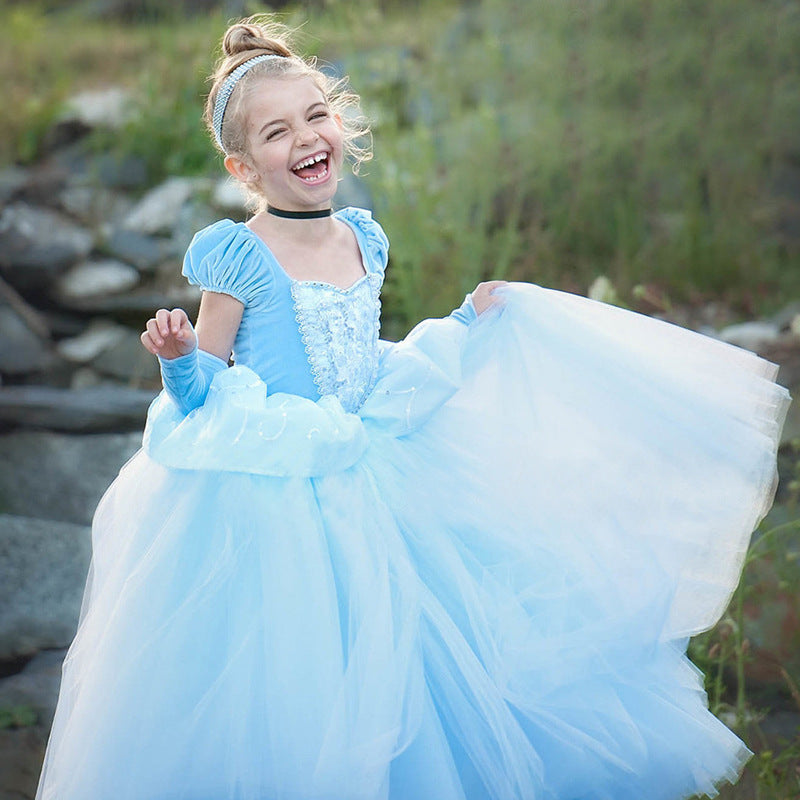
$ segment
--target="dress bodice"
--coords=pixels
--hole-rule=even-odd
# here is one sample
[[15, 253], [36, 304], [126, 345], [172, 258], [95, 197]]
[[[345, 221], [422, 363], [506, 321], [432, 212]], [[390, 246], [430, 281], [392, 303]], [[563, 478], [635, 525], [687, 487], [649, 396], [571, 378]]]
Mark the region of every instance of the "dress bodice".
[[250, 367], [265, 381], [269, 393], [284, 392], [314, 399], [328, 395], [336, 396], [348, 412], [358, 410], [372, 387], [377, 373], [380, 295], [389, 244], [382, 230], [366, 210], [348, 208], [336, 213], [337, 218], [349, 225], [356, 236], [365, 274], [350, 287], [342, 288], [325, 282], [295, 280], [287, 274], [263, 240], [242, 223], [223, 220], [208, 227], [196, 235], [187, 253], [183, 271], [189, 281], [205, 290], [229, 294], [244, 303], [244, 312], [234, 345], [234, 362]]

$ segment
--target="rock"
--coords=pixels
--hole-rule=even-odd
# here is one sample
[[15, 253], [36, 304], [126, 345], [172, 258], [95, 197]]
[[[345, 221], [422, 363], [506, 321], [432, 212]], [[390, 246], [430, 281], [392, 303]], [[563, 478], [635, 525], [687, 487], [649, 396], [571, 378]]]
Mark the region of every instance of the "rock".
[[35, 291], [46, 287], [54, 276], [86, 257], [93, 247], [93, 236], [89, 231], [76, 225], [61, 215], [49, 210], [34, 208], [22, 203], [13, 203], [5, 208], [0, 215], [0, 269], [12, 285], [23, 291]]
[[103, 319], [97, 319], [92, 321], [87, 329], [78, 336], [69, 339], [65, 339], [58, 343], [57, 350], [62, 357], [74, 363], [88, 363], [119, 342], [128, 331], [125, 327]]
[[158, 308], [184, 308], [190, 316], [195, 316], [199, 307], [201, 292], [197, 287], [186, 284], [179, 286], [173, 286], [160, 290], [149, 288], [143, 288], [120, 294], [90, 297], [86, 297], [70, 301], [70, 308], [88, 313], [105, 314], [130, 317], [135, 324], [144, 324]]
[[88, 90], [73, 96], [67, 100], [59, 122], [77, 122], [89, 128], [103, 127], [115, 130], [121, 128], [126, 122], [130, 120], [134, 112], [134, 106], [130, 92], [120, 87], [111, 87], [106, 89], [96, 90]]
[[95, 432], [142, 430], [147, 410], [156, 393], [150, 390], [105, 386], [77, 391], [44, 386], [0, 386], [0, 426], [38, 428], [60, 431], [88, 433]]
[[49, 343], [30, 328], [26, 322], [15, 310], [0, 299], [0, 366], [0, 374], [16, 375], [45, 370], [53, 363], [53, 357]]
[[4, 205], [14, 198], [25, 186], [29, 179], [29, 171], [15, 166], [7, 166], [0, 169], [0, 205]]
[[127, 292], [139, 283], [139, 273], [134, 267], [112, 259], [102, 259], [83, 262], [72, 267], [57, 279], [54, 286], [54, 295], [63, 304], [69, 307], [84, 300]]
[[758, 353], [764, 345], [777, 341], [780, 335], [780, 329], [774, 322], [762, 321], [750, 321], [728, 326], [718, 332], [718, 338], [726, 342]]
[[0, 514], [0, 604], [0, 658], [13, 658], [47, 648], [68, 647], [76, 631], [83, 591], [91, 556], [91, 532], [89, 526], [4, 514]]
[[233, 214], [237, 216], [242, 217], [247, 213], [247, 195], [240, 182], [230, 177], [226, 179], [221, 179], [216, 182], [211, 197], [211, 202], [214, 207], [220, 211]]
[[589, 287], [587, 295], [590, 299], [601, 302], [614, 305], [619, 304], [619, 297], [616, 289], [608, 277], [601, 275], [596, 278]]
[[195, 234], [218, 220], [218, 214], [214, 212], [207, 203], [193, 200], [184, 204], [180, 209], [176, 223], [173, 227], [172, 239], [170, 243], [174, 253], [180, 254], [181, 258], [188, 248]]
[[111, 229], [105, 246], [110, 255], [135, 266], [139, 270], [143, 272], [152, 272], [167, 254], [164, 243], [152, 237], [136, 231], [118, 227]]
[[140, 338], [140, 333], [127, 328], [123, 328], [122, 334], [119, 338], [92, 361], [92, 368], [102, 374], [113, 377], [119, 380], [136, 384], [146, 383], [151, 384], [158, 382], [160, 377], [160, 369], [157, 359], [143, 348]]
[[781, 331], [792, 328], [793, 323], [797, 320], [800, 315], [800, 301], [793, 301], [785, 306], [772, 317], [770, 321]]
[[34, 656], [19, 673], [0, 680], [0, 708], [18, 707], [22, 706], [33, 710], [36, 714], [38, 723], [50, 727], [55, 712], [60, 684], [62, 665], [67, 649], [49, 649], [41, 652]]
[[131, 210], [133, 203], [124, 195], [105, 187], [76, 182], [68, 182], [58, 195], [59, 206], [70, 215], [93, 227], [97, 224], [98, 220], [105, 220], [121, 218]]
[[72, 375], [69, 388], [75, 390], [93, 388], [104, 385], [107, 385], [111, 382], [89, 367], [79, 367]]
[[182, 206], [189, 200], [195, 189], [197, 182], [189, 178], [177, 177], [172, 177], [146, 194], [125, 219], [124, 224], [125, 228], [146, 234], [171, 234], [179, 219]]
[[68, 177], [67, 184], [125, 190], [143, 188], [148, 184], [149, 178], [147, 163], [143, 158], [134, 154], [121, 154], [95, 151], [84, 139], [59, 149], [51, 158], [52, 164]]
[[97, 503], [122, 466], [141, 446], [141, 433], [118, 434], [70, 435], [39, 431], [24, 431], [0, 435], [0, 511], [10, 514], [58, 520], [83, 525], [90, 524]]

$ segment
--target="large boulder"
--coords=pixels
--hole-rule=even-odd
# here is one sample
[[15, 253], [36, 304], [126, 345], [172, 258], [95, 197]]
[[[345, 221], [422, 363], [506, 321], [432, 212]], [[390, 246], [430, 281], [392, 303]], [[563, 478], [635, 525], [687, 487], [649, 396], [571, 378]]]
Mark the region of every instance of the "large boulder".
[[22, 203], [13, 203], [4, 209], [0, 215], [0, 270], [12, 286], [24, 292], [36, 292], [46, 288], [53, 278], [88, 255], [94, 245], [92, 232], [75, 224], [61, 214], [45, 209], [32, 207]]
[[3, 514], [0, 518], [0, 597], [0, 659], [12, 659], [47, 648], [60, 648], [68, 646], [75, 634], [91, 555], [91, 535], [89, 526]]
[[80, 433], [139, 430], [143, 427], [148, 407], [156, 395], [156, 391], [109, 385], [83, 389], [66, 389], [38, 385], [0, 386], [0, 428], [21, 427]]
[[45, 518], [85, 525], [90, 523], [97, 503], [122, 466], [141, 445], [141, 433], [116, 433], [76, 436], [43, 431], [21, 431], [0, 436], [0, 511], [10, 514]]
[[67, 307], [79, 306], [84, 301], [127, 292], [139, 283], [139, 273], [134, 267], [114, 259], [98, 259], [83, 262], [75, 265], [57, 278], [54, 289], [54, 294], [61, 304]]
[[[172, 234], [179, 221], [184, 204], [189, 201], [198, 185], [198, 180], [182, 177], [172, 177], [157, 187], [146, 193], [139, 203], [134, 207], [124, 221], [124, 227], [142, 234]], [[200, 182], [205, 185], [205, 181]]]
[[40, 724], [49, 726], [53, 718], [57, 702], [63, 662], [66, 652], [65, 648], [44, 650], [29, 660], [20, 672], [0, 680], [0, 708], [19, 708], [30, 709], [36, 717], [36, 721]]
[[0, 355], [0, 374], [15, 375], [41, 371], [49, 367], [53, 361], [50, 343], [37, 332], [33, 330], [25, 319], [13, 308], [0, 298]]

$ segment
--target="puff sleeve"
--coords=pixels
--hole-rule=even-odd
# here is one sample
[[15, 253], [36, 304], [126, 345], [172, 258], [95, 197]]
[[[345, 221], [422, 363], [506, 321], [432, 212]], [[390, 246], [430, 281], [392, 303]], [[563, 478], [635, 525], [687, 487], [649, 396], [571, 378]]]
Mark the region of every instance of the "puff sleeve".
[[270, 290], [271, 276], [267, 268], [267, 261], [259, 251], [259, 245], [254, 234], [242, 224], [228, 220], [222, 220], [199, 231], [194, 237], [185, 255], [182, 272], [188, 281], [204, 290], [230, 295], [247, 306], [255, 303]]
[[384, 275], [388, 260], [389, 240], [378, 222], [374, 220], [370, 211], [358, 208], [347, 207], [337, 214], [356, 228], [364, 245], [364, 249], [370, 263], [365, 265], [365, 269], [370, 272], [375, 272]]

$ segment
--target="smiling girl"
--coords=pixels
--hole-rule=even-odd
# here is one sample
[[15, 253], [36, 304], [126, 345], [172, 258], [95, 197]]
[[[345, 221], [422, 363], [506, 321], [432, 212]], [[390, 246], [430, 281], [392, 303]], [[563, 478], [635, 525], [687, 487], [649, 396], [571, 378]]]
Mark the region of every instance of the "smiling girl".
[[93, 559], [78, 633], [69, 652], [37, 800], [678, 800], [734, 780], [750, 752], [707, 708], [701, 676], [685, 657], [687, 637], [715, 624], [735, 587], [751, 531], [769, 507], [774, 489], [775, 451], [788, 398], [769, 365], [753, 355], [667, 324], [570, 295], [521, 284], [482, 283], [450, 317], [423, 322], [396, 345], [378, 340], [381, 290], [389, 242], [368, 211], [331, 206], [346, 158], [364, 158], [351, 108], [356, 98], [292, 51], [275, 29], [252, 20], [229, 28], [207, 107], [207, 120], [229, 172], [257, 198], [258, 210], [245, 224], [224, 219], [197, 233], [185, 257], [184, 275], [204, 290], [195, 331], [184, 311], [160, 309], [148, 323], [141, 342], [160, 359], [165, 389], [150, 409], [142, 449], [124, 468], [97, 508], [93, 532]]

